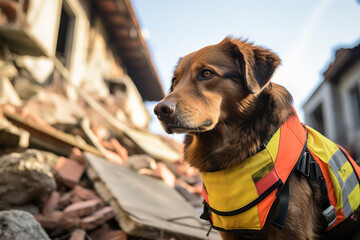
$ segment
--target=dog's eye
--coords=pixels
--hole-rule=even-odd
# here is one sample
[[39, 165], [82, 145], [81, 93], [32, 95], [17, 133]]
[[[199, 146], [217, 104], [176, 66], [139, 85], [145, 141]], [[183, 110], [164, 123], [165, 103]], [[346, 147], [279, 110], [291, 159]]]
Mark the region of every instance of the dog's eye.
[[204, 79], [205, 80], [211, 78], [213, 76], [213, 72], [207, 69], [204, 69], [200, 74], [200, 79]]

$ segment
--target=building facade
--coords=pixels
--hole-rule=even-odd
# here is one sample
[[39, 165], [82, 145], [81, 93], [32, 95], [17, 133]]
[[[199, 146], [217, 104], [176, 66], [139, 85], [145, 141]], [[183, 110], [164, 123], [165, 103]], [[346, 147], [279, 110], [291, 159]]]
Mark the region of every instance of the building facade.
[[306, 102], [303, 106], [306, 124], [310, 125], [334, 141], [344, 146], [358, 158], [360, 155], [360, 44], [353, 48], [343, 48], [336, 51], [335, 58], [328, 68], [324, 73], [324, 80]]
[[118, 91], [126, 95], [127, 100], [122, 107], [123, 113], [136, 127], [146, 128], [150, 118], [143, 104], [143, 100], [160, 100], [164, 95], [162, 87], [145, 41], [141, 33], [141, 28], [131, 4], [130, 0], [2, 0], [0, 4], [0, 63], [15, 62], [17, 68], [22, 67], [30, 72], [32, 80], [44, 85], [58, 82], [67, 84], [66, 89], [67, 94], [70, 99], [77, 99], [76, 88], [86, 89], [89, 93], [103, 97]]

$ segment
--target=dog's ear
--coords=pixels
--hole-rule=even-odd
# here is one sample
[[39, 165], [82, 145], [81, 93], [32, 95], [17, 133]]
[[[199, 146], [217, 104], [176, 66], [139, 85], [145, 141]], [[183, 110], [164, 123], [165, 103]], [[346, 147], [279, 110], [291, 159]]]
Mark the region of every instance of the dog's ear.
[[270, 50], [255, 46], [250, 43], [243, 41], [229, 38], [225, 38], [222, 43], [230, 44], [233, 46], [230, 49], [232, 57], [236, 60], [242, 77], [249, 91], [254, 94], [259, 92], [270, 80], [275, 70], [280, 64], [280, 58]]

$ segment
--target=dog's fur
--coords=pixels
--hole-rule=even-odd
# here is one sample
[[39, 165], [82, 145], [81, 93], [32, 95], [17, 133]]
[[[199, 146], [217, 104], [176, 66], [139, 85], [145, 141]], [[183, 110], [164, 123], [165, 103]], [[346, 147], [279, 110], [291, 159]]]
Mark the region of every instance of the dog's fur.
[[[280, 63], [279, 57], [270, 51], [247, 42], [227, 37], [218, 44], [206, 47], [181, 58], [174, 72], [170, 93], [156, 106], [154, 110], [165, 130], [169, 133], [186, 133], [184, 153], [186, 162], [204, 172], [208, 172], [228, 169], [238, 165], [247, 158], [257, 152], [261, 146], [267, 142], [272, 133], [294, 113], [292, 109], [292, 97], [284, 87], [270, 82], [271, 77]], [[306, 179], [294, 173], [290, 177], [290, 186], [289, 207], [284, 229], [279, 229], [270, 225], [261, 233], [253, 236], [231, 233], [221, 233], [223, 239], [246, 239], [250, 237], [256, 239], [320, 239], [327, 224], [322, 220], [320, 209], [317, 203], [320, 197], [320, 191], [313, 191]]]

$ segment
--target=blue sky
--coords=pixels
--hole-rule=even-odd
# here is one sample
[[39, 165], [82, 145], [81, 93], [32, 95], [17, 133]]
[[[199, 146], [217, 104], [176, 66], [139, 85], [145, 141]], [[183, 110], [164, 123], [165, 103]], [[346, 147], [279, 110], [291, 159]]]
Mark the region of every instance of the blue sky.
[[[294, 105], [302, 119], [302, 105], [324, 78], [322, 74], [333, 60], [335, 50], [342, 47], [353, 47], [360, 42], [360, 2], [355, 0], [308, 0], [298, 1], [278, 0], [274, 1], [262, 0], [183, 0], [179, 1], [171, 0], [131, 0], [143, 30], [148, 33], [147, 42], [154, 62], [166, 92], [168, 91], [173, 70], [180, 57], [207, 45], [219, 43], [224, 37], [230, 35], [246, 39], [258, 45], [271, 49], [281, 57], [282, 63], [271, 80], [286, 87], [294, 97]], [[154, 132], [164, 133], [152, 113], [153, 103], [146, 104], [153, 118], [149, 128]], [[176, 140], [181, 140], [183, 136], [174, 136]]]

